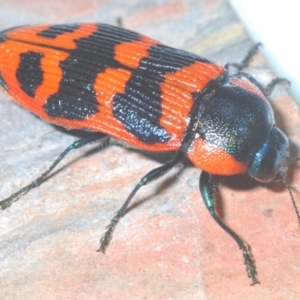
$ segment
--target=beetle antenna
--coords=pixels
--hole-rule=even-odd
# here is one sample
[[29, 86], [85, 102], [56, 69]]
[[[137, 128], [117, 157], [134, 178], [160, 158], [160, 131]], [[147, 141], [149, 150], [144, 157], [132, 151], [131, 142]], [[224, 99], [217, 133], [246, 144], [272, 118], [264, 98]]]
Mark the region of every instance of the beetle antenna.
[[[279, 179], [281, 180], [288, 190], [294, 207], [294, 209], [296, 213], [299, 225], [300, 227], [300, 216], [298, 208], [294, 199], [294, 197], [292, 193], [291, 188], [287, 180], [281, 176], [279, 174]], [[295, 160], [300, 160], [300, 158], [298, 158]]]

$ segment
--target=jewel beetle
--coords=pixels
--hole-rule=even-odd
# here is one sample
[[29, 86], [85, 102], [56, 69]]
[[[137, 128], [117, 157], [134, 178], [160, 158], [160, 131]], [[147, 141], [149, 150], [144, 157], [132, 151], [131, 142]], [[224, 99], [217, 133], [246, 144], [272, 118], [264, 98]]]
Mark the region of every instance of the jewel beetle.
[[[285, 178], [289, 160], [298, 160], [289, 158], [288, 152], [289, 144], [287, 137], [275, 124], [273, 112], [266, 96], [281, 79], [275, 79], [265, 88], [250, 75], [242, 71], [256, 51], [256, 46], [241, 63], [229, 63], [224, 67], [197, 55], [169, 47], [143, 35], [119, 27], [103, 24], [77, 24], [16, 27], [0, 32], [0, 86], [13, 100], [45, 121], [68, 128], [92, 131], [95, 135], [78, 140], [65, 149], [47, 170], [28, 185], [0, 202], [1, 209], [6, 209], [23, 194], [38, 186], [56, 166], [71, 150], [80, 148], [92, 142], [98, 142], [106, 146], [112, 136], [139, 149], [156, 152], [177, 151], [173, 160], [149, 172], [140, 180], [110, 223], [101, 239], [99, 251], [105, 252], [117, 224], [134, 196], [141, 187], [161, 177], [186, 157], [197, 167], [202, 170], [199, 183], [201, 195], [212, 217], [237, 243], [243, 253], [247, 273], [253, 284], [258, 283], [256, 268], [247, 243], [222, 221], [215, 212], [215, 190], [214, 175], [227, 176], [246, 173], [261, 183], [280, 180], [287, 186], [300, 224], [299, 213], [288, 183]], [[238, 71], [230, 76], [228, 71], [232, 67]]]

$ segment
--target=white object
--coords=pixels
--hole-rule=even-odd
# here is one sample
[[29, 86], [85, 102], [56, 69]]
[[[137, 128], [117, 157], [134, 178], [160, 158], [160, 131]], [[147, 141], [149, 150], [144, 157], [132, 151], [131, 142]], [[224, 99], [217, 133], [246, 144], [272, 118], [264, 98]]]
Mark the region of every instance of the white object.
[[300, 52], [299, 31], [300, 27], [299, 2], [294, 0], [279, 1], [237, 0], [229, 0], [232, 6], [243, 23], [254, 42], [262, 42], [263, 46], [261, 50], [271, 66], [276, 72], [279, 77], [287, 78], [291, 83], [290, 91], [300, 105]]

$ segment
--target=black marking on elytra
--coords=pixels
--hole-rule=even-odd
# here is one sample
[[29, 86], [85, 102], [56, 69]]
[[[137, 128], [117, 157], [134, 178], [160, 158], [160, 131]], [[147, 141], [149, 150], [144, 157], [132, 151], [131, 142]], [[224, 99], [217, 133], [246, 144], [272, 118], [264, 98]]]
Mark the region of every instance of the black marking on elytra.
[[51, 39], [55, 39], [56, 37], [65, 33], [71, 33], [73, 32], [81, 26], [78, 24], [71, 24], [69, 25], [53, 25], [46, 29], [41, 31], [42, 32], [37, 33], [37, 37], [38, 36]]
[[87, 37], [78, 39], [74, 41], [77, 46], [75, 50], [69, 50], [69, 57], [59, 64], [63, 73], [63, 77], [60, 83], [59, 91], [51, 96], [44, 105], [44, 109], [50, 117], [60, 117], [72, 120], [83, 120], [88, 117], [97, 113], [100, 109], [99, 104], [96, 98], [96, 92], [93, 86], [98, 74], [105, 71], [106, 67], [118, 68], [123, 67], [114, 58], [114, 49], [117, 44], [124, 42], [128, 42], [140, 40], [140, 36], [136, 33], [131, 32], [127, 30], [112, 26], [103, 24], [99, 24], [96, 32]]
[[113, 112], [116, 118], [123, 123], [124, 127], [138, 139], [147, 144], [162, 143], [166, 143], [170, 140], [171, 136], [160, 124], [160, 120], [162, 113], [161, 104], [162, 94], [160, 85], [164, 80], [164, 75], [178, 71], [184, 66], [188, 66], [198, 61], [209, 63], [208, 60], [182, 50], [175, 49], [161, 44], [158, 44], [150, 47], [148, 51], [149, 55], [141, 60], [138, 68], [132, 72], [132, 76], [126, 85], [125, 92], [116, 94], [113, 100], [114, 105]]
[[6, 41], [8, 38], [7, 39], [6, 34], [17, 29], [21, 28], [23, 26], [14, 26], [16, 27], [12, 27], [4, 30], [0, 32], [0, 42]]
[[138, 139], [147, 144], [153, 144], [158, 142], [165, 143], [171, 138], [170, 134], [161, 126], [159, 125], [159, 121], [161, 114], [161, 105], [160, 101], [161, 93], [158, 87], [160, 82], [159, 80], [154, 80], [150, 77], [147, 77], [137, 73], [132, 75], [129, 81], [127, 82], [125, 92], [116, 94], [113, 99], [114, 108], [113, 109], [114, 116], [123, 124], [127, 131], [133, 134]]
[[179, 70], [184, 67], [194, 64], [196, 61], [204, 63], [212, 63], [205, 58], [196, 55], [183, 50], [178, 49], [166, 46], [161, 44], [153, 45], [149, 50], [149, 56], [140, 62], [139, 70], [146, 70], [147, 74], [152, 73], [156, 75], [164, 75], [169, 73], [173, 73]]
[[41, 59], [45, 55], [42, 53], [32, 51], [28, 51], [20, 54], [20, 62], [18, 68], [16, 72], [16, 77], [19, 83], [21, 88], [28, 96], [33, 97], [35, 96], [35, 92], [38, 87], [42, 84], [43, 80], [43, 72], [41, 68]]
[[261, 100], [261, 98], [245, 89], [237, 86], [228, 86], [219, 85], [207, 106], [204, 113], [201, 118], [201, 125], [197, 131], [200, 137], [210, 143], [223, 149], [237, 160], [244, 163], [249, 163], [257, 152], [267, 139], [274, 124], [273, 114], [267, 102]]

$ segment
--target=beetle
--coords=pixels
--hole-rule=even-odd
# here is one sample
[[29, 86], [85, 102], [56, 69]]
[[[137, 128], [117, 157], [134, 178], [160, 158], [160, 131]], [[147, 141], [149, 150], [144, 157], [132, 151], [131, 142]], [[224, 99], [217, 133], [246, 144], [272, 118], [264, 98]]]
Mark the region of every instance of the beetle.
[[[25, 26], [8, 29], [0, 33], [0, 86], [13, 100], [45, 121], [68, 128], [94, 131], [94, 135], [78, 140], [65, 149], [47, 170], [28, 185], [0, 202], [1, 209], [6, 209], [23, 194], [38, 186], [69, 152], [96, 141], [104, 145], [108, 144], [111, 136], [140, 149], [155, 152], [177, 151], [176, 157], [171, 161], [147, 173], [137, 184], [110, 223], [101, 239], [99, 251], [105, 252], [118, 222], [123, 217], [130, 202], [140, 188], [161, 177], [186, 157], [197, 167], [202, 170], [199, 183], [200, 191], [206, 206], [214, 220], [235, 240], [243, 253], [247, 273], [253, 284], [258, 283], [256, 268], [247, 243], [221, 220], [215, 212], [215, 175], [227, 176], [246, 173], [259, 182], [282, 181], [288, 189], [299, 221], [299, 213], [288, 183], [285, 178], [289, 160], [288, 151], [289, 143], [285, 134], [276, 126], [272, 109], [266, 96], [281, 79], [277, 77], [265, 88], [250, 75], [241, 71], [248, 64], [258, 47], [254, 47], [240, 64], [229, 63], [224, 67], [197, 55], [169, 47], [143, 35], [119, 27], [103, 24], [80, 24]], [[230, 76], [228, 70], [233, 66], [238, 71]]]

